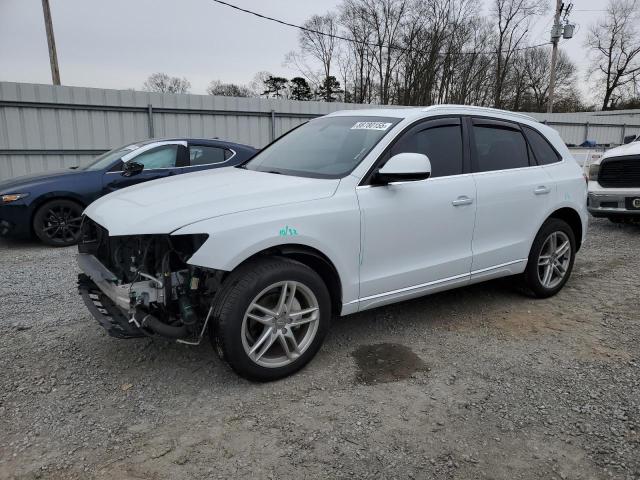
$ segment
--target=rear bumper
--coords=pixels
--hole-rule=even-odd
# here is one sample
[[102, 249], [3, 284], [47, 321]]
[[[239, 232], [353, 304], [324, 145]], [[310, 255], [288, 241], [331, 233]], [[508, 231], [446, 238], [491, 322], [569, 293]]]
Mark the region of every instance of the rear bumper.
[[612, 193], [590, 193], [588, 195], [587, 207], [589, 212], [595, 217], [635, 216], [640, 217], [640, 210], [631, 210], [626, 207], [626, 198], [631, 197], [640, 196], [640, 192], [636, 194]]

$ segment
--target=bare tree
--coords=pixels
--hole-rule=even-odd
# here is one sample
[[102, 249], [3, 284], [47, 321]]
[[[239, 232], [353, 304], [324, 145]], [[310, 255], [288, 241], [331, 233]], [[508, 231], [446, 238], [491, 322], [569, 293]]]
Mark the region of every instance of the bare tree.
[[502, 108], [504, 84], [511, 65], [519, 48], [523, 46], [529, 25], [532, 16], [541, 12], [542, 5], [534, 0], [494, 0], [493, 13], [496, 19], [497, 34], [495, 47], [496, 51], [494, 96], [494, 107]]
[[164, 73], [154, 73], [148, 77], [144, 84], [143, 89], [150, 92], [171, 93], [188, 93], [191, 86], [190, 82], [186, 78], [172, 77]]
[[[352, 41], [336, 39], [331, 50], [320, 48], [318, 33], [306, 37], [314, 39], [315, 51], [308, 47], [287, 57], [314, 86], [316, 92], [336, 92], [332, 83], [327, 83], [326, 72], [337, 72], [344, 91], [343, 99], [353, 102], [413, 105], [427, 105], [441, 103], [455, 103], [494, 106], [516, 110], [539, 110], [548, 97], [549, 69], [548, 53], [545, 48], [528, 46], [527, 33], [532, 16], [542, 12], [545, 6], [537, 0], [492, 0], [491, 15], [483, 15], [476, 0], [343, 0], [338, 9], [338, 35]], [[573, 84], [575, 68], [566, 55], [561, 55], [558, 65], [559, 108], [569, 110], [583, 105]], [[326, 27], [316, 21], [313, 30], [326, 31]]]
[[242, 97], [249, 97], [254, 96], [253, 92], [247, 87], [242, 85], [238, 85], [231, 83], [223, 83], [218, 80], [214, 80], [210, 82], [206, 92], [210, 95], [219, 96]]
[[403, 55], [401, 44], [402, 29], [408, 7], [408, 0], [360, 0], [363, 7], [363, 13], [372, 27], [371, 39], [374, 45], [373, 52], [374, 67], [378, 74], [379, 101], [383, 104], [388, 104], [390, 99], [390, 90], [393, 73], [401, 60]]
[[[334, 53], [336, 49], [336, 40], [335, 36], [338, 35], [338, 28], [337, 15], [334, 13], [328, 13], [325, 15], [315, 15], [305, 22], [304, 27], [308, 30], [301, 30], [299, 38], [300, 48], [303, 53], [312, 57], [322, 65], [324, 75], [321, 84], [322, 85], [326, 84], [331, 76], [331, 69], [334, 58]], [[327, 95], [326, 101], [331, 101], [330, 91]]]
[[267, 79], [274, 76], [273, 74], [267, 71], [258, 71], [254, 76], [251, 82], [249, 82], [248, 87], [253, 94], [252, 96], [261, 96], [265, 88], [265, 84]]
[[636, 84], [640, 71], [640, 34], [637, 26], [640, 18], [637, 0], [610, 0], [605, 15], [591, 26], [585, 45], [590, 49], [592, 61], [592, 68], [591, 75], [604, 81], [602, 110], [613, 108], [624, 97], [625, 89]]
[[[345, 35], [353, 40], [345, 46], [353, 62], [352, 68], [354, 77], [351, 83], [353, 84], [353, 101], [360, 103], [364, 103], [371, 99], [371, 79], [373, 67], [371, 56], [370, 46], [373, 29], [366, 16], [366, 6], [359, 0], [345, 0], [340, 8], [340, 22], [345, 30]], [[348, 62], [345, 57], [345, 64]], [[345, 80], [345, 87], [347, 83]]]
[[[523, 53], [524, 66], [526, 74], [528, 90], [530, 94], [531, 100], [530, 104], [524, 108], [530, 111], [545, 111], [548, 101], [548, 92], [550, 81], [550, 61], [551, 51], [541, 48], [539, 49], [530, 49]], [[575, 94], [574, 88], [576, 68], [566, 53], [562, 51], [559, 51], [556, 67], [556, 88], [554, 98], [554, 105], [557, 103], [566, 103], [566, 98], [572, 98]]]

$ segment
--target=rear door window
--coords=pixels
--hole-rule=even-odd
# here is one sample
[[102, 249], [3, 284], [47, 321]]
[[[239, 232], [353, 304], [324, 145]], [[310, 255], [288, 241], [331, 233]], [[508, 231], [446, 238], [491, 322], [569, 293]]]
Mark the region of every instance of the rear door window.
[[189, 145], [189, 151], [190, 165], [193, 166], [205, 165], [221, 163], [225, 162], [233, 154], [228, 150], [220, 147], [201, 145]]
[[526, 167], [530, 166], [527, 144], [523, 135], [519, 129], [500, 124], [496, 121], [495, 124], [487, 123], [473, 124], [473, 141], [475, 153], [474, 172], [494, 171]]

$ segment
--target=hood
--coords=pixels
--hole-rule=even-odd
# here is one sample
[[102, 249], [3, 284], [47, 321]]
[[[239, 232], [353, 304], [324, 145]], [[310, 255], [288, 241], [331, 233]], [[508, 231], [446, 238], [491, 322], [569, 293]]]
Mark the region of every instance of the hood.
[[613, 157], [632, 155], [640, 155], [640, 141], [634, 141], [634, 142], [616, 147], [606, 151], [603, 156], [602, 159]]
[[0, 193], [22, 193], [27, 192], [31, 189], [39, 186], [51, 181], [59, 180], [63, 177], [69, 177], [78, 175], [87, 172], [80, 170], [66, 169], [64, 170], [51, 171], [16, 177], [6, 180], [0, 182]]
[[111, 235], [155, 234], [170, 233], [189, 224], [215, 217], [250, 210], [329, 197], [334, 193], [339, 183], [339, 179], [316, 179], [274, 174], [230, 167], [220, 169], [196, 172], [144, 183], [112, 193], [97, 200], [86, 209], [85, 214], [108, 230]]

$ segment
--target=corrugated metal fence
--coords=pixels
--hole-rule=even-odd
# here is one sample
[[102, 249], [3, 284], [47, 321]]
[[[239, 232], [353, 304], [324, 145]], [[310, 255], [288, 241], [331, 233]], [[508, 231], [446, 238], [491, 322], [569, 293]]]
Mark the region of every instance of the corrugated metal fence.
[[197, 138], [218, 138], [260, 147], [308, 119], [343, 109], [367, 108], [369, 106], [337, 103], [288, 101], [258, 98], [242, 98], [165, 94], [131, 91], [0, 82], [0, 180], [30, 173], [57, 169], [87, 163], [94, 157], [112, 148], [142, 139], [179, 136]]
[[533, 117], [556, 129], [567, 144], [578, 145], [587, 140], [593, 140], [600, 144], [618, 145], [623, 143], [624, 137], [630, 135], [640, 135], [640, 113], [636, 111], [634, 113], [621, 111], [603, 112], [556, 113], [552, 114], [542, 113], [528, 113]]
[[[85, 164], [102, 152], [124, 144], [153, 137], [214, 137], [260, 147], [304, 121], [336, 110], [369, 108], [369, 105], [339, 103], [307, 102], [253, 98], [216, 97], [205, 95], [177, 95], [131, 91], [0, 82], [0, 180], [26, 174]], [[640, 134], [640, 114], [615, 115], [621, 112], [593, 112], [576, 114], [531, 114], [536, 118], [556, 128], [567, 143], [580, 144], [586, 139], [594, 139], [601, 143], [621, 143], [624, 135]]]

